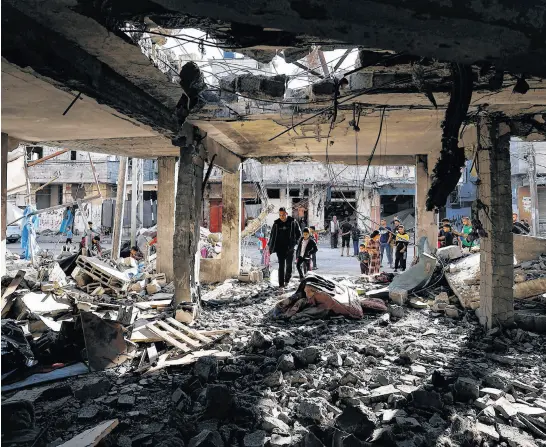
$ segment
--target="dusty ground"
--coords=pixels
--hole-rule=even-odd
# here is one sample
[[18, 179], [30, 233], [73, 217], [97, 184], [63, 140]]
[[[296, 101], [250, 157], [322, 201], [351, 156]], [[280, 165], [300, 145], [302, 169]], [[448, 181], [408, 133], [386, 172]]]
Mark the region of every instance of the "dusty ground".
[[[405, 309], [405, 315], [398, 320], [370, 315], [358, 322], [339, 318], [326, 320], [272, 321], [266, 315], [279, 298], [275, 290], [265, 285], [251, 285], [239, 289], [234, 295], [204, 306], [197, 327], [205, 329], [235, 327], [239, 331], [220, 342], [221, 349], [232, 351], [233, 357], [222, 361], [206, 357], [192, 366], [165, 369], [152, 375], [140, 375], [125, 367], [53, 384], [30, 396], [35, 402], [37, 426], [42, 430], [36, 445], [57, 445], [106, 419], [119, 418], [120, 424], [103, 443], [112, 446], [232, 446], [255, 447], [268, 443], [272, 447], [298, 445], [307, 447], [376, 445], [393, 446], [546, 446], [539, 433], [546, 433], [546, 341], [544, 337], [514, 328], [485, 335], [470, 312], [460, 320], [453, 320], [427, 310]], [[521, 404], [514, 411], [509, 401]], [[507, 399], [493, 403], [504, 394]], [[495, 395], [484, 398], [485, 391]]]

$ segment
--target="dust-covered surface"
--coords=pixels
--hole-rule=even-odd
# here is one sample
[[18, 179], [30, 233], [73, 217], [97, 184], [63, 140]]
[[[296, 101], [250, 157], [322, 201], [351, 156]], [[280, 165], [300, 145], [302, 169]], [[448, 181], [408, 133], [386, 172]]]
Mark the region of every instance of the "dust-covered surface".
[[[114, 369], [48, 384], [41, 394], [24, 391], [18, 397], [34, 400], [38, 445], [56, 445], [105, 420], [119, 418], [119, 424], [105, 440], [105, 445], [152, 445], [171, 446], [194, 445], [280, 446], [289, 445], [383, 445], [388, 446], [477, 445], [545, 445], [541, 439], [546, 421], [546, 341], [544, 336], [516, 328], [483, 333], [471, 311], [461, 312], [462, 318], [453, 320], [433, 311], [392, 306], [389, 314], [367, 315], [361, 320], [300, 318], [286, 321], [272, 321], [265, 316], [280, 298], [293, 293], [296, 283], [282, 297], [276, 289], [253, 284], [237, 284], [221, 297], [203, 306], [195, 329], [216, 330], [227, 328], [237, 329], [216, 344], [215, 348], [231, 352], [231, 358], [220, 360], [210, 357], [201, 358], [195, 364], [181, 367], [172, 366], [151, 374], [135, 372], [137, 360]], [[14, 393], [3, 393], [3, 405]], [[156, 348], [161, 352], [166, 347], [159, 341]]]

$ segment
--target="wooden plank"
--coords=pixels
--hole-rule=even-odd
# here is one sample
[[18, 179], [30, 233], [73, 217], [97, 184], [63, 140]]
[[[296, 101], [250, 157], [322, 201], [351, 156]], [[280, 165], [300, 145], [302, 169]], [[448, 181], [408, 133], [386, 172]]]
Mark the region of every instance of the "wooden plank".
[[147, 350], [145, 349], [143, 349], [140, 360], [139, 361], [138, 368], [136, 369], [140, 369], [144, 364], [146, 358], [147, 352]]
[[8, 299], [15, 291], [24, 277], [26, 273], [24, 270], [18, 270], [18, 271], [8, 287], [7, 287], [2, 295], [1, 300], [1, 308], [2, 318], [8, 312], [11, 305], [12, 301], [9, 306], [5, 311], [6, 306], [8, 303]]
[[83, 432], [73, 438], [65, 443], [62, 444], [58, 447], [93, 447], [99, 444], [100, 441], [113, 431], [113, 430], [119, 423], [119, 419], [113, 419], [102, 422], [98, 425]]
[[212, 330], [208, 331], [202, 330], [204, 331], [198, 331], [199, 334], [206, 336], [223, 335], [235, 332], [238, 330], [235, 328], [229, 328], [231, 329]]
[[160, 337], [145, 326], [142, 326], [137, 329], [133, 330], [132, 335], [131, 333], [130, 341], [137, 343], [159, 342], [164, 341]]
[[153, 373], [170, 366], [182, 366], [191, 364], [197, 361], [198, 358], [205, 356], [213, 356], [222, 359], [228, 358], [232, 356], [232, 354], [228, 352], [224, 351], [212, 350], [201, 350], [190, 353], [179, 359], [170, 360], [166, 360], [166, 356], [163, 360], [161, 357], [157, 365], [148, 369], [144, 374], [147, 375]]
[[159, 324], [163, 329], [179, 338], [185, 342], [189, 345], [196, 348], [200, 347], [201, 345], [198, 341], [191, 338], [174, 328], [163, 321], [156, 321], [155, 323]]
[[154, 343], [151, 346], [147, 348], [147, 351], [150, 364], [152, 364], [152, 365], [157, 362], [158, 358], [158, 355], [157, 350]]
[[170, 344], [185, 352], [189, 352], [191, 350], [185, 344], [181, 343], [172, 337], [167, 333], [161, 330], [154, 325], [154, 323], [149, 323], [146, 327], [155, 333], [165, 341]]
[[0, 391], [5, 392], [22, 389], [42, 383], [45, 383], [63, 379], [89, 373], [88, 367], [80, 362], [45, 373], [39, 373], [32, 375], [21, 381], [2, 386]]
[[205, 343], [212, 343], [214, 340], [203, 335], [196, 331], [191, 329], [182, 323], [178, 322], [175, 318], [170, 317], [166, 319], [169, 323], [187, 333], [193, 337]]

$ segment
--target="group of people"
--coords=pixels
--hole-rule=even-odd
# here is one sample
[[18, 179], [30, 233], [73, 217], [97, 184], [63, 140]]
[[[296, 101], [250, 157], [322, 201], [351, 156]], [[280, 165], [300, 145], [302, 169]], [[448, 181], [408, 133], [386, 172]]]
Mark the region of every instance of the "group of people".
[[309, 228], [305, 227], [301, 230], [299, 224], [293, 217], [289, 216], [285, 208], [281, 207], [279, 210], [279, 217], [273, 224], [268, 244], [269, 253], [276, 253], [279, 262], [278, 277], [279, 287], [282, 288], [289, 283], [292, 275], [292, 268], [295, 255], [296, 259], [296, 266], [301, 280], [311, 268], [311, 262], [313, 262], [313, 268], [316, 268], [316, 258], [318, 235], [314, 230], [314, 227]]

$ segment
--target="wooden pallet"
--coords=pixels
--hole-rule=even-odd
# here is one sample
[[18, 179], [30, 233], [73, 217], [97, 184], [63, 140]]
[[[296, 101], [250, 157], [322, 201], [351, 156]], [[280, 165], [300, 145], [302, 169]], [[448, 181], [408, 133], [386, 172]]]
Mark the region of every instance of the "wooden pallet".
[[203, 349], [218, 340], [218, 338], [211, 338], [196, 331], [170, 317], [165, 321], [155, 321], [150, 323], [145, 326], [148, 329], [162, 340], [186, 353]]
[[130, 281], [120, 272], [111, 267], [107, 264], [99, 260], [84, 256], [79, 256], [76, 261], [77, 266], [85, 273], [106, 287], [108, 287], [120, 293], [126, 291]]

